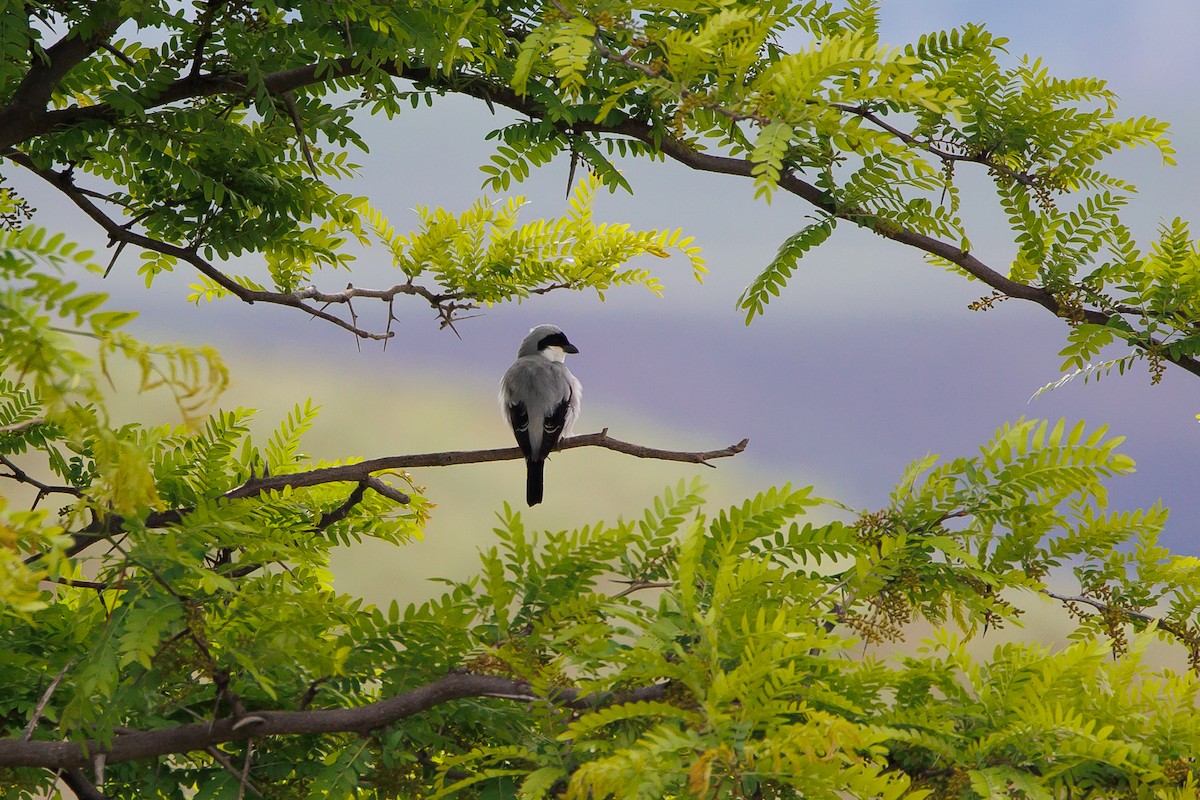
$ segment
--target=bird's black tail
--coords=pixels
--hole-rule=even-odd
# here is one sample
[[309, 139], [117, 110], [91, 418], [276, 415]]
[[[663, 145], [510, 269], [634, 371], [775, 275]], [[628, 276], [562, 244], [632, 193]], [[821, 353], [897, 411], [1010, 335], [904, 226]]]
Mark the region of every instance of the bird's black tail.
[[543, 498], [543, 484], [544, 466], [545, 462], [542, 460], [529, 460], [527, 463], [527, 474], [526, 497], [528, 506], [533, 506], [539, 504]]

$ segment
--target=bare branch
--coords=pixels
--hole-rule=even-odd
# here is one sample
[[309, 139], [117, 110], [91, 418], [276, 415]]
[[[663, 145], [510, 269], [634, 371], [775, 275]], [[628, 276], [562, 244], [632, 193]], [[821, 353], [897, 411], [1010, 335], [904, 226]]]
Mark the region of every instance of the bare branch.
[[1070, 611], [1076, 605], [1086, 605], [1096, 610], [1101, 616], [1112, 616], [1129, 621], [1137, 626], [1150, 626], [1165, 632], [1176, 638], [1179, 642], [1188, 648], [1194, 669], [1200, 661], [1200, 643], [1197, 633], [1171, 621], [1138, 611], [1119, 607], [1091, 597], [1080, 595], [1064, 595], [1048, 590], [1042, 590], [1043, 595], [1064, 603]]
[[196, 27], [199, 31], [193, 49], [189, 76], [195, 76], [199, 74], [204, 60], [204, 49], [213, 35], [216, 16], [220, 9], [224, 4], [225, 0], [206, 0], [205, 7], [197, 19]]
[[69, 172], [38, 167], [27, 155], [15, 150], [8, 150], [4, 155], [44, 179], [65, 195], [106, 231], [111, 242], [122, 246], [128, 244], [174, 257], [189, 264], [226, 291], [250, 305], [257, 302], [298, 308], [313, 316], [332, 323], [352, 333], [358, 338], [386, 340], [395, 334], [390, 330], [382, 334], [370, 332], [308, 303], [309, 299], [324, 303], [348, 303], [355, 296], [373, 297], [388, 300], [402, 294], [421, 296], [443, 317], [452, 316], [456, 310], [470, 306], [454, 303], [459, 295], [439, 293], [409, 282], [383, 290], [369, 290], [350, 287], [343, 291], [329, 294], [321, 292], [314, 287], [295, 292], [279, 292], [247, 288], [214, 266], [194, 249], [182, 247], [137, 233], [104, 213], [90, 198], [90, 193], [75, 186]]
[[9, 478], [37, 488], [38, 492], [33, 503], [33, 507], [37, 506], [43, 498], [51, 494], [65, 494], [76, 497], [81, 497], [81, 491], [75, 487], [64, 485], [56, 485], [48, 484], [31, 476], [6, 456], [0, 454], [0, 464], [10, 469], [10, 474], [0, 473], [0, 478]]
[[[317, 469], [305, 472], [252, 478], [242, 485], [225, 493], [223, 497], [231, 499], [250, 497], [265, 491], [278, 490], [288, 487], [298, 488], [334, 482], [361, 481], [380, 471], [426, 467], [436, 467], [522, 459], [523, 455], [518, 447], [487, 450], [455, 451], [409, 455], [388, 456], [345, 465]], [[720, 450], [693, 452], [663, 450], [626, 442], [609, 437], [607, 428], [599, 432], [572, 437], [560, 441], [558, 450], [595, 446], [642, 458], [700, 464], [712, 467], [711, 460], [733, 456], [743, 451], [748, 443], [748, 438]]]
[[[234, 765], [228, 755], [219, 750], [214, 746], [206, 747], [206, 752], [227, 772], [239, 780], [239, 789], [247, 789], [257, 797], [264, 797], [263, 793], [249, 780], [248, 769], [239, 769]], [[249, 747], [247, 753], [249, 757]]]
[[360, 480], [355, 488], [344, 502], [335, 509], [322, 515], [317, 525], [318, 529], [323, 530], [345, 518], [355, 506], [361, 502], [368, 488], [401, 504], [407, 504], [412, 499], [407, 495], [386, 484], [374, 477], [369, 476]]
[[0, 739], [0, 767], [40, 767], [50, 769], [76, 769], [91, 765], [93, 756], [102, 756], [106, 765], [204, 750], [224, 743], [260, 737], [328, 733], [367, 733], [454, 700], [486, 697], [523, 702], [545, 702], [576, 709], [589, 709], [617, 703], [663, 698], [668, 684], [655, 684], [627, 692], [585, 695], [572, 688], [556, 688], [547, 697], [536, 694], [526, 682], [505, 677], [455, 672], [412, 690], [372, 704], [358, 707], [293, 711], [253, 711], [245, 716], [234, 716], [150, 730], [116, 732], [110, 742]]
[[612, 595], [612, 599], [617, 599], [625, 597], [636, 592], [649, 589], [666, 588], [671, 588], [675, 585], [673, 582], [661, 581], [652, 581], [641, 579], [620, 579], [615, 582], [627, 584], [626, 588], [616, 594]]
[[80, 800], [107, 800], [107, 798], [78, 767], [63, 770], [60, 776], [62, 781], [76, 796]]
[[281, 94], [298, 138], [298, 142], [306, 162], [314, 178], [319, 180], [320, 176], [316, 168], [300, 114], [296, 103], [294, 92], [290, 91]]
[[122, 580], [111, 583], [96, 581], [58, 577], [44, 577], [40, 580], [44, 582], [67, 586], [74, 588], [81, 588], [99, 591], [117, 590], [126, 588], [126, 583]]
[[77, 659], [73, 656], [61, 669], [53, 679], [43, 694], [36, 706], [26, 727], [23, 732], [23, 740], [30, 740], [39, 722], [52, 695]]
[[46, 421], [44, 417], [35, 417], [28, 420], [4, 426], [0, 426], [0, 434], [9, 433], [19, 433], [42, 424]]
[[[522, 459], [523, 455], [518, 447], [387, 456], [351, 464], [280, 475], [255, 476], [220, 496], [227, 500], [253, 497], [265, 491], [281, 490], [286, 487], [299, 488], [342, 482], [359, 483], [401, 504], [406, 504], [410, 497], [375, 477], [373, 473], [413, 468], [450, 466]], [[750, 440], [746, 439], [721, 449], [706, 451], [672, 451], [627, 442], [610, 437], [606, 428], [599, 432], [575, 436], [560, 441], [558, 451], [584, 447], [600, 447], [640, 458], [698, 464], [713, 467], [712, 460], [735, 456], [745, 450]], [[65, 550], [65, 555], [74, 556], [96, 543], [121, 533], [125, 520], [115, 515], [96, 520], [85, 528], [71, 533], [73, 543]], [[186, 507], [153, 512], [140, 523], [147, 528], [159, 528], [179, 523], [192, 509]], [[339, 508], [327, 513], [318, 524], [323, 527], [344, 517], [361, 499], [357, 488]], [[261, 569], [263, 564], [248, 564], [238, 567], [232, 574], [236, 577]], [[25, 560], [30, 566], [42, 558], [44, 554], [36, 553]], [[89, 585], [85, 588], [120, 588]]]
[[1042, 594], [1051, 599], [1066, 603], [1077, 603], [1092, 607], [1100, 612], [1115, 612], [1132, 621], [1143, 622], [1163, 628], [1163, 621], [1154, 616], [1133, 610], [1129, 608], [1118, 608], [1105, 602], [1081, 595], [1062, 595], [1048, 589], [1043, 589]]

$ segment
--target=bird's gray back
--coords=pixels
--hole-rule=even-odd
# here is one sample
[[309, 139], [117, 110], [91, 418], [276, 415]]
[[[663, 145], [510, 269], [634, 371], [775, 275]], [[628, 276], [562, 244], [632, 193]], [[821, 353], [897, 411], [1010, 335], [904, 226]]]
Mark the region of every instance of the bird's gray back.
[[572, 383], [569, 372], [563, 364], [551, 361], [538, 354], [518, 358], [505, 374], [502, 380], [503, 398], [507, 399], [516, 396], [524, 398], [526, 411], [529, 421], [529, 439], [534, 453], [540, 449], [543, 435], [543, 422], [559, 404], [572, 395]]

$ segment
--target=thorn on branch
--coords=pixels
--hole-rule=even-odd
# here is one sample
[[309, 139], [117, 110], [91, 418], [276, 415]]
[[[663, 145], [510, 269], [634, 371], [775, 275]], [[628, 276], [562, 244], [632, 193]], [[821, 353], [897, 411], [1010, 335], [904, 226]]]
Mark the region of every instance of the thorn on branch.
[[258, 715], [249, 715], [241, 718], [234, 722], [231, 727], [231, 731], [237, 731], [252, 725], [260, 725], [266, 722], [266, 718]]

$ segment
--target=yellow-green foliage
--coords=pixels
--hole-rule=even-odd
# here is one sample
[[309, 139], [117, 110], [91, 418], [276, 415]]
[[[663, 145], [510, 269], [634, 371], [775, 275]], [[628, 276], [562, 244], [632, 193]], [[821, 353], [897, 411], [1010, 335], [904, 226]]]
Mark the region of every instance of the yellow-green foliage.
[[[102, 747], [122, 730], [167, 728], [211, 717], [232, 701], [247, 714], [312, 703], [336, 709], [378, 702], [453, 674], [500, 675], [542, 700], [485, 698], [443, 703], [359, 739], [340, 733], [254, 740], [252, 779], [282, 796], [391, 797], [398, 791], [448, 797], [590, 798], [733, 797], [901, 798], [1187, 796], [1196, 783], [1188, 758], [1200, 745], [1196, 674], [1157, 667], [1145, 648], [1176, 646], [1194, 671], [1200, 663], [1200, 594], [1195, 559], [1175, 557], [1156, 543], [1166, 512], [1108, 510], [1104, 482], [1134, 467], [1103, 428], [1025, 420], [1004, 427], [972, 457], [921, 459], [904, 474], [887, 508], [820, 523], [804, 519], [821, 501], [806, 488], [778, 487], [725, 510], [706, 510], [699, 485], [680, 484], [657, 497], [640, 519], [537, 532], [506, 507], [475, 579], [453, 584], [433, 602], [384, 611], [332, 590], [329, 550], [370, 537], [400, 545], [421, 533], [428, 505], [404, 479], [409, 505], [339, 482], [231, 497], [248, 480], [311, 469], [300, 445], [318, 410], [300, 403], [265, 442], [250, 436], [247, 409], [202, 413], [192, 399], [182, 405], [198, 422], [193, 427], [112, 426], [87, 356], [75, 347], [82, 331], [112, 358], [125, 355], [182, 398], [208, 398], [224, 379], [218, 364], [200, 370], [194, 353], [138, 344], [112, 328], [124, 318], [33, 266], [70, 249], [27, 232], [5, 249], [7, 335], [0, 350], [0, 454], [6, 475], [46, 475], [39, 509], [0, 508], [0, 683], [0, 742], [19, 739], [32, 718], [34, 740], [91, 738]], [[104, 791], [111, 797], [219, 796], [236, 785], [222, 762], [203, 751], [108, 765]], [[1074, 642], [1066, 648], [1006, 644], [984, 659], [967, 655], [964, 640], [1019, 621], [1021, 601], [1039, 593], [1063, 598], [1063, 621], [1075, 620]], [[900, 639], [916, 620], [935, 626], [925, 650], [890, 662], [864, 656], [861, 645]], [[14, 792], [46, 789], [53, 772], [3, 772]], [[502, 234], [517, 228], [481, 205], [474, 211]], [[244, 762], [246, 743], [229, 743], [227, 757]], [[582, 200], [568, 226], [590, 225]], [[1076, 576], [1069, 596], [1047, 582]], [[382, 237], [399, 240], [375, 217]]]
[[[505, 507], [477, 574], [424, 604], [380, 609], [332, 588], [329, 551], [371, 537], [399, 546], [420, 534], [430, 506], [406, 476], [238, 492], [249, 481], [316, 469], [301, 449], [318, 409], [301, 401], [265, 442], [251, 435], [249, 409], [212, 410], [228, 378], [213, 351], [142, 343], [122, 330], [132, 317], [74, 282], [72, 270], [101, 271], [90, 254], [30, 219], [34, 212], [4, 179], [16, 167], [67, 194], [124, 246], [145, 246], [140, 271], [149, 286], [164, 271], [207, 263], [192, 300], [228, 295], [214, 264], [252, 255], [265, 269], [229, 280], [298, 300], [322, 269], [351, 269], [356, 246], [383, 246], [407, 290], [480, 306], [560, 288], [660, 287], [632, 257], [682, 252], [699, 278], [705, 266], [684, 234], [595, 222], [591, 205], [598, 187], [631, 190], [618, 159], [669, 156], [747, 178], [751, 195], [799, 194], [815, 217], [785, 243], [739, 301], [749, 323], [782, 290], [800, 259], [846, 222], [937, 253], [950, 262], [970, 249], [956, 172], [978, 168], [990, 174], [1016, 248], [1007, 274], [1073, 325], [1063, 367], [1093, 378], [1145, 356], [1153, 369], [1200, 354], [1200, 258], [1186, 222], [1173, 219], [1143, 251], [1119, 217], [1134, 187], [1101, 169], [1110, 152], [1145, 144], [1172, 160], [1163, 122], [1121, 118], [1103, 80], [1058, 78], [978, 25], [930, 33], [905, 46], [881, 41], [875, 1], [597, 0], [581, 3], [199, 2], [0, 3], [0, 405], [0, 481], [33, 497], [0, 497], [0, 754], [84, 743], [92, 775], [58, 771], [59, 762], [12, 759], [0, 776], [6, 798], [51, 794], [58, 776], [94, 779], [108, 798], [701, 798], [1187, 798], [1197, 793], [1200, 565], [1157, 544], [1167, 511], [1109, 509], [1104, 483], [1134, 468], [1103, 427], [1024, 420], [1005, 426], [974, 455], [916, 461], [882, 509], [859, 512], [782, 485], [726, 509], [708, 509], [696, 484], [667, 489], [640, 518], [538, 532]], [[483, 171], [486, 188], [501, 192], [559, 156], [585, 169], [563, 217], [519, 222], [521, 199], [481, 200], [461, 213], [420, 208], [418, 230], [400, 235], [382, 211], [334, 184], [354, 174], [360, 115], [409, 113], [450, 91], [514, 108]], [[323, 709], [325, 721], [413, 691], [430, 702], [390, 724], [315, 727], [298, 736], [229, 735], [216, 746], [103, 763], [110, 744], [182, 729], [226, 732], [283, 710]], [[171, 391], [186, 424], [154, 427], [113, 421], [99, 383], [116, 360], [132, 361], [143, 388]], [[1070, 645], [1004, 644], [980, 658], [964, 642], [1017, 623], [1027, 600], [1058, 602]], [[420, 694], [450, 676], [505, 678], [504, 690], [451, 698]], [[865, 647], [902, 639], [915, 621], [933, 628], [923, 649], [890, 660]], [[1138, 349], [1099, 367], [1089, 362], [1117, 339]], [[1148, 652], [1172, 651], [1187, 671], [1160, 666]], [[818, 504], [843, 516], [832, 523], [805, 517]]]

